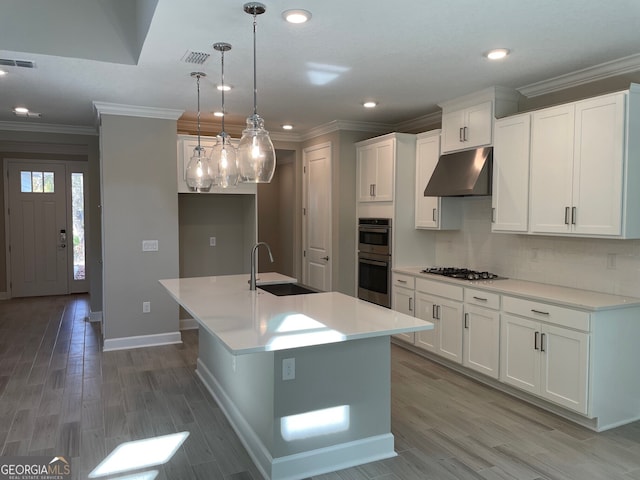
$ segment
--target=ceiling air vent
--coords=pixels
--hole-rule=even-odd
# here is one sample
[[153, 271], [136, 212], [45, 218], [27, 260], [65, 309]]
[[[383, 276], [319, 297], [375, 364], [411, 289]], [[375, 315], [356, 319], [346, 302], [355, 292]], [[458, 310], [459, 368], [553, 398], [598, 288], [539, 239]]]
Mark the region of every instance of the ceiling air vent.
[[201, 65], [201, 64], [205, 63], [210, 56], [208, 53], [191, 51], [187, 51], [183, 57], [182, 60], [187, 63], [197, 64]]
[[18, 60], [6, 59], [0, 58], [0, 65], [5, 66], [13, 66], [27, 68], [35, 68], [35, 63], [31, 61], [23, 60]]

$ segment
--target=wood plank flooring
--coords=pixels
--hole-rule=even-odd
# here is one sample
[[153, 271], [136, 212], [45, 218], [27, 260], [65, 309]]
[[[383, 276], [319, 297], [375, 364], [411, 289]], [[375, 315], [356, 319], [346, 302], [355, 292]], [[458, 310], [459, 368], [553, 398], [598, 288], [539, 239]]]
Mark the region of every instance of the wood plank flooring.
[[[158, 480], [257, 480], [261, 478], [229, 424], [194, 373], [197, 350], [197, 331], [183, 331], [183, 345], [101, 353], [99, 325], [86, 322], [88, 299], [83, 295], [0, 301], [0, 455], [63, 455], [71, 458], [75, 479], [87, 479], [90, 471], [122, 442], [185, 431], [191, 434], [168, 463], [154, 468]], [[494, 390], [393, 345], [392, 350], [392, 425], [398, 457], [315, 477], [314, 480], [453, 480], [457, 479], [578, 480], [640, 480], [640, 422], [598, 434]], [[136, 475], [127, 478], [154, 478]]]

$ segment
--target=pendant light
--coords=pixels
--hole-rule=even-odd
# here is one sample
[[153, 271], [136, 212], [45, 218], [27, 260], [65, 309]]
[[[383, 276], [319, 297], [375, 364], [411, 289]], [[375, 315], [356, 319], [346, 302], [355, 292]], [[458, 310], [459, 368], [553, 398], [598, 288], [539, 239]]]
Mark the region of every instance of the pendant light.
[[246, 119], [247, 126], [242, 135], [238, 148], [238, 160], [242, 181], [248, 183], [270, 183], [275, 170], [276, 160], [275, 150], [268, 132], [264, 128], [264, 121], [257, 113], [256, 53], [256, 16], [264, 13], [267, 9], [263, 3], [252, 2], [244, 4], [244, 11], [253, 16], [253, 57], [254, 103], [253, 114]]
[[207, 75], [202, 72], [192, 72], [191, 76], [197, 78], [197, 118], [198, 144], [195, 148], [186, 170], [186, 182], [189, 190], [196, 192], [208, 192], [213, 184], [214, 180], [210, 167], [205, 148], [201, 146], [200, 117], [200, 78]]
[[213, 48], [217, 51], [221, 52], [221, 94], [222, 120], [221, 131], [217, 138], [217, 142], [212, 151], [211, 164], [215, 177], [215, 184], [224, 188], [237, 186], [239, 178], [239, 171], [238, 167], [235, 147], [231, 144], [229, 135], [225, 131], [225, 119], [224, 98], [225, 93], [224, 72], [224, 53], [232, 48], [231, 44], [221, 42], [213, 44]]

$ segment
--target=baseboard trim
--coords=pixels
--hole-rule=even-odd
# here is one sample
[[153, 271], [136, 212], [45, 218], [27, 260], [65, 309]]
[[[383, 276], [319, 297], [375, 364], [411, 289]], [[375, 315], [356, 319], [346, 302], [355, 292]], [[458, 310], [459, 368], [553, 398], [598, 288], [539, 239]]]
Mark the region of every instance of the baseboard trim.
[[0, 300], [8, 300], [10, 297], [8, 292], [0, 292]]
[[110, 339], [104, 339], [103, 351], [111, 351], [128, 349], [141, 348], [165, 345], [182, 343], [181, 334], [178, 330], [178, 332], [173, 332], [158, 334], [125, 337]]
[[277, 458], [273, 458], [271, 454], [208, 368], [198, 359], [196, 373], [218, 404], [249, 454], [257, 468], [266, 479], [277, 480], [293, 480], [310, 477], [396, 456], [394, 449], [394, 436], [390, 433], [384, 434]]
[[183, 319], [179, 319], [179, 328], [182, 332], [182, 330], [187, 330], [198, 329], [199, 327], [198, 323], [195, 319], [191, 318], [187, 318]]
[[102, 322], [103, 316], [103, 315], [102, 311], [90, 311], [88, 318], [89, 323], [90, 322]]

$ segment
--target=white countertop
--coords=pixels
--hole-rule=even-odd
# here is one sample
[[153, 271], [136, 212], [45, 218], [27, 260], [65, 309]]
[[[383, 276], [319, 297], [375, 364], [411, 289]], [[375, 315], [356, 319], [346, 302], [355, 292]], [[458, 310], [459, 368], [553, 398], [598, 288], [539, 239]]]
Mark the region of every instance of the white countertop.
[[405, 274], [427, 279], [455, 284], [464, 287], [477, 288], [498, 293], [538, 300], [559, 305], [593, 311], [633, 307], [640, 306], [640, 298], [622, 296], [572, 288], [526, 281], [514, 279], [481, 280], [473, 281], [452, 278], [434, 274], [420, 273], [425, 267], [402, 267], [393, 269], [394, 272]]
[[[328, 292], [278, 297], [262, 290], [250, 291], [248, 285], [249, 274], [160, 280], [159, 281], [179, 304], [188, 311], [201, 326], [220, 339], [233, 354], [243, 354], [297, 348], [415, 331], [432, 329], [434, 324], [337, 292]], [[257, 285], [269, 283], [288, 283], [296, 279], [273, 273], [259, 273]]]

